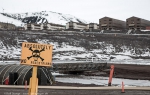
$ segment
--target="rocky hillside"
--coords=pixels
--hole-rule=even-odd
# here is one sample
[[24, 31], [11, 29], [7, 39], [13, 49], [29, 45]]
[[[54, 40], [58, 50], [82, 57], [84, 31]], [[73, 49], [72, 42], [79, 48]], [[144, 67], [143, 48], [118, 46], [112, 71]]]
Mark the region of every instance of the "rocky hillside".
[[150, 35], [138, 35], [114, 34], [102, 34], [98, 33], [76, 32], [59, 32], [35, 31], [0, 31], [0, 51], [1, 51], [0, 55], [2, 56], [2, 55], [9, 58], [15, 58], [13, 59], [20, 57], [21, 45], [22, 42], [27, 42], [42, 43], [51, 44], [54, 46], [53, 53], [53, 57], [54, 59], [65, 60], [73, 60], [90, 58], [95, 57], [93, 58], [104, 59], [119, 58], [123, 59], [140, 58], [149, 58], [150, 54]]

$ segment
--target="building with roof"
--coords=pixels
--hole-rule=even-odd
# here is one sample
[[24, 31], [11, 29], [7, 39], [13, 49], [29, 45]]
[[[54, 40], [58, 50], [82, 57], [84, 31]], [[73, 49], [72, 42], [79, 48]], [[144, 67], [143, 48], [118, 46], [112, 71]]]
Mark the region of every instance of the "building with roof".
[[87, 25], [87, 24], [75, 22], [70, 21], [72, 22], [68, 22], [66, 25], [66, 29], [71, 29], [82, 30], [86, 30], [88, 28]]
[[87, 26], [88, 29], [99, 29], [99, 25], [96, 23], [89, 23]]
[[150, 21], [137, 17], [133, 16], [131, 17], [126, 19], [126, 28], [129, 30], [145, 30], [146, 28], [146, 27], [150, 26]]
[[88, 31], [92, 32], [93, 31], [99, 31], [99, 24], [95, 23], [89, 23], [87, 26]]
[[63, 25], [51, 23], [45, 23], [47, 24], [43, 24], [43, 30], [65, 30], [65, 26]]
[[126, 22], [121, 20], [116, 19], [108, 17], [104, 17], [100, 19], [99, 20], [99, 26], [100, 30], [122, 30], [126, 28]]
[[66, 28], [64, 27], [66, 26], [52, 23], [36, 24], [32, 24], [34, 23], [30, 24], [26, 24], [25, 26], [25, 30], [63, 30]]
[[24, 26], [25, 30], [43, 30], [43, 28], [42, 24], [38, 24], [32, 23], [31, 24], [27, 24]]

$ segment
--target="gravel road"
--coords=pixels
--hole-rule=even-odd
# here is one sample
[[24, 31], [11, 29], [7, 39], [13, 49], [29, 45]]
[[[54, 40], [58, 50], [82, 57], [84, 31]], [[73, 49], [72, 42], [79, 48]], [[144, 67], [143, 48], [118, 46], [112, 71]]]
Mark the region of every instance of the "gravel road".
[[[150, 91], [146, 91], [134, 90], [125, 90], [125, 93], [121, 93], [121, 91], [119, 90], [63, 90], [47, 89], [38, 89], [38, 94], [36, 95], [150, 95]], [[28, 95], [27, 92], [28, 94], [28, 90], [22, 89], [10, 89], [0, 88], [0, 95]]]

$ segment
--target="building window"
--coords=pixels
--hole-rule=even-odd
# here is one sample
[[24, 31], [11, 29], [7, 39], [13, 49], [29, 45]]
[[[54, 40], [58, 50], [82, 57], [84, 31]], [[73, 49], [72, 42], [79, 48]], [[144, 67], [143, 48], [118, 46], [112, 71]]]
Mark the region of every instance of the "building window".
[[137, 21], [140, 21], [140, 19], [137, 19]]
[[112, 19], [109, 19], [109, 21], [112, 21]]

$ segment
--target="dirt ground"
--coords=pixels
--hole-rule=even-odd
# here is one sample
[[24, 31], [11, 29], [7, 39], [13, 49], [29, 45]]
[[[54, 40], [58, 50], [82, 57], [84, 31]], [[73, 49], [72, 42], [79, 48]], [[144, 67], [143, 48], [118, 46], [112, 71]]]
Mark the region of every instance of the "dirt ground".
[[[108, 64], [108, 68], [110, 68], [111, 65], [114, 65], [115, 69], [114, 67], [114, 73], [113, 78], [122, 78], [127, 79], [142, 80], [150, 80], [150, 65], [135, 65], [131, 64], [133, 65], [127, 64]], [[102, 76], [109, 77], [110, 69], [106, 69], [108, 70], [104, 70], [103, 72], [98, 71], [86, 72], [85, 71], [84, 75], [89, 76]], [[65, 83], [57, 82], [57, 81], [52, 85], [57, 86], [79, 86], [84, 87], [84, 86], [88, 87], [97, 86], [101, 86], [99, 85], [89, 84], [85, 84], [69, 83]]]
[[97, 76], [102, 76], [109, 77], [110, 70], [110, 66], [113, 65], [114, 65], [114, 73], [113, 77], [116, 78], [132, 79], [139, 80], [137, 79], [144, 80], [150, 80], [150, 74], [149, 76], [150, 72], [150, 65], [142, 65], [126, 64], [108, 64], [108, 69], [105, 70], [101, 72], [99, 71], [88, 71], [84, 73], [84, 75]]
[[[115, 69], [114, 70], [114, 76], [112, 77], [119, 78], [132, 79], [139, 80], [137, 79], [146, 80], [150, 80], [150, 66], [148, 65], [137, 65], [121, 64], [108, 64], [108, 68], [112, 65], [114, 65]], [[59, 93], [55, 94], [52, 90], [51, 95], [72, 95], [70, 94], [75, 95], [150, 95], [150, 91], [131, 90], [125, 90], [125, 93], [121, 93], [121, 91], [119, 90], [106, 90], [102, 91], [98, 90], [65, 90], [64, 89], [62, 94], [61, 92], [62, 90], [55, 90]], [[92, 86], [90, 87], [94, 86], [98, 86], [99, 85], [90, 84], [86, 85], [88, 84], [83, 84], [67, 83], [63, 83], [57, 82], [53, 85], [68, 86]], [[107, 70], [103, 72], [95, 72], [85, 73], [85, 75], [89, 75], [108, 76], [109, 78], [109, 74], [110, 70]]]
[[114, 77], [119, 78], [134, 79], [146, 80], [150, 80], [150, 65], [135, 65], [131, 64], [133, 65], [129, 64], [131, 65], [127, 64], [108, 64], [109, 68], [111, 66], [109, 65], [114, 65], [115, 69], [114, 70]]
[[[150, 95], [150, 91], [146, 91], [134, 90], [125, 90], [125, 93], [121, 93], [121, 90], [66, 90], [58, 89], [60, 90], [56, 89], [38, 89], [38, 94], [36, 95]], [[22, 89], [12, 89], [0, 88], [0, 95], [28, 95], [28, 90]]]

